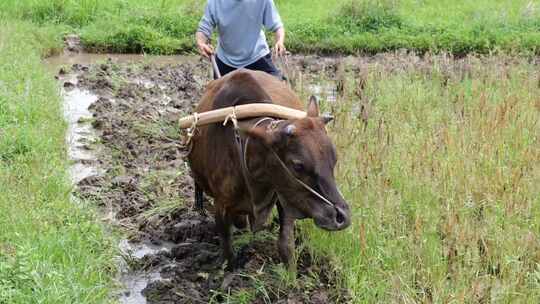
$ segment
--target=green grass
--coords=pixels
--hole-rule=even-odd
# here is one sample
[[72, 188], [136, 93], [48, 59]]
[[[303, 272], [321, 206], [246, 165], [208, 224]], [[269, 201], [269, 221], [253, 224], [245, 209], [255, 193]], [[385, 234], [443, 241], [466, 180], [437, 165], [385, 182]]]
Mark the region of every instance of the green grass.
[[[305, 226], [315, 251], [330, 254], [344, 276], [344, 283], [352, 290], [356, 303], [511, 303], [540, 303], [540, 295], [540, 82], [537, 66], [524, 59], [509, 57], [469, 57], [466, 61], [456, 62], [446, 56], [419, 58], [387, 55], [385, 61], [364, 65], [359, 75], [347, 75], [344, 96], [328, 107], [334, 109], [336, 120], [331, 130], [339, 152], [338, 177], [342, 192], [352, 206], [353, 220], [351, 228], [341, 233], [326, 233], [309, 225]], [[359, 91], [362, 82], [366, 87]]]
[[70, 199], [71, 187], [66, 173], [68, 164], [64, 140], [66, 126], [63, 119], [58, 87], [53, 77], [41, 65], [41, 56], [60, 46], [59, 41], [54, 40], [55, 32], [38, 28], [21, 22], [2, 22], [0, 27], [0, 303], [99, 303], [110, 302], [115, 267], [112, 261], [115, 246], [110, 236], [96, 220], [93, 210], [82, 203], [75, 203]]
[[[335, 0], [321, 1], [299, 0], [275, 0], [285, 23], [288, 32], [287, 47], [294, 52], [341, 53], [347, 54], [360, 53], [373, 53], [404, 48], [421, 52], [435, 52], [444, 51], [460, 55], [472, 52], [478, 53], [503, 52], [540, 53], [540, 0], [482, 0], [478, 1], [402, 0]], [[153, 1], [131, 0], [53, 0], [49, 1], [33, 0], [5, 0], [0, 5], [0, 12], [9, 16], [30, 21], [40, 25], [55, 24], [64, 26], [66, 31], [76, 32], [80, 34], [87, 48], [97, 51], [124, 52], [142, 52], [158, 54], [186, 53], [194, 51], [193, 35], [203, 10], [205, 1], [187, 0], [167, 0]]]

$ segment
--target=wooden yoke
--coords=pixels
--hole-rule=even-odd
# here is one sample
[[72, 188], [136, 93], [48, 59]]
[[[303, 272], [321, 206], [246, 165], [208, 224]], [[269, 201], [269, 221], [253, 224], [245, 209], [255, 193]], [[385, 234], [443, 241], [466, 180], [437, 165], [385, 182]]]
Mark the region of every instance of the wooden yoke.
[[179, 125], [181, 129], [185, 129], [193, 127], [195, 122], [195, 126], [199, 126], [206, 125], [218, 122], [222, 122], [233, 114], [238, 119], [269, 116], [270, 117], [285, 119], [300, 119], [307, 116], [306, 112], [275, 104], [255, 103], [247, 104], [219, 109], [195, 114], [179, 119]]

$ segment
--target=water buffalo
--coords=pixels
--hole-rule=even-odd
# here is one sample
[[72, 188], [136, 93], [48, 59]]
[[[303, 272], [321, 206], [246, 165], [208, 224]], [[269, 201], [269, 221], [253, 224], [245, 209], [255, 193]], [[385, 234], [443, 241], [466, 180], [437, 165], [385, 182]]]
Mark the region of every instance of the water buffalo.
[[[294, 243], [294, 223], [295, 219], [312, 218], [318, 227], [332, 231], [344, 229], [350, 225], [350, 212], [349, 207], [336, 186], [334, 175], [336, 160], [336, 151], [324, 128], [330, 118], [319, 116], [319, 108], [315, 99], [311, 97], [307, 110], [307, 117], [295, 120], [280, 120], [269, 118], [256, 118], [240, 122], [240, 132], [236, 132], [231, 123], [226, 126], [219, 123], [199, 127], [192, 140], [192, 149], [188, 159], [197, 188], [214, 198], [214, 212], [216, 227], [222, 242], [223, 255], [227, 262], [229, 269], [234, 268], [234, 255], [231, 242], [231, 225], [244, 228], [248, 223], [253, 232], [259, 230], [266, 221], [274, 204], [278, 209], [280, 228], [278, 248], [282, 261], [290, 266]], [[277, 104], [299, 110], [303, 109], [302, 102], [284, 83], [263, 72], [238, 70], [210, 83], [207, 88], [196, 111], [200, 113], [220, 108], [257, 102]]]

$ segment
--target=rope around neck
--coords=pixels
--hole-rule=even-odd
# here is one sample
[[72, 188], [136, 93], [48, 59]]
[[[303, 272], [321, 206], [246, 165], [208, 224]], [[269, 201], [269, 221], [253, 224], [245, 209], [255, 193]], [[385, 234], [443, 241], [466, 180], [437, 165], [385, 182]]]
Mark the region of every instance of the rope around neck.
[[[273, 148], [269, 147], [269, 149], [278, 161], [284, 170], [288, 175], [305, 189], [320, 199], [325, 203], [330, 206], [335, 208], [335, 204], [330, 201], [311, 187], [302, 181], [293, 174], [277, 154]], [[243, 154], [243, 164], [244, 169], [247, 174], [246, 175], [250, 176], [249, 171], [247, 165], [247, 149], [249, 141], [249, 136], [244, 143]], [[271, 120], [273, 122], [267, 127], [272, 128], [276, 128], [277, 124], [283, 120], [277, 120], [267, 117], [265, 117], [256, 122], [253, 126], [252, 129], [256, 127], [263, 122], [267, 120]]]
[[335, 208], [335, 204], [330, 201], [323, 196], [314, 189], [308, 185], [292, 174], [292, 173], [281, 159], [273, 149], [270, 149], [288, 175], [291, 177], [304, 188], [320, 199], [325, 203]]

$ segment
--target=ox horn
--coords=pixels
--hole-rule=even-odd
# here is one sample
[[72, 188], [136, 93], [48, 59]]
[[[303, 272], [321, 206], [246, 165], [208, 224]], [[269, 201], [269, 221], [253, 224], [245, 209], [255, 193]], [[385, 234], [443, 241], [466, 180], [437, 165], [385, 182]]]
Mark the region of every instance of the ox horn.
[[254, 103], [230, 107], [220, 109], [199, 113], [182, 118], [179, 121], [179, 125], [181, 129], [184, 129], [192, 127], [195, 121], [196, 126], [201, 126], [224, 121], [228, 117], [234, 115], [236, 119], [240, 119], [267, 116], [284, 119], [299, 119], [304, 118], [307, 116], [306, 112], [274, 104]]
[[324, 115], [321, 117], [324, 124], [328, 124], [330, 122], [334, 119], [334, 117], [330, 115]]

